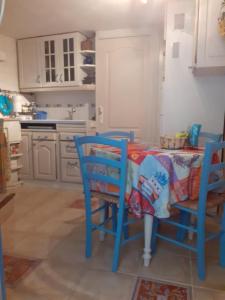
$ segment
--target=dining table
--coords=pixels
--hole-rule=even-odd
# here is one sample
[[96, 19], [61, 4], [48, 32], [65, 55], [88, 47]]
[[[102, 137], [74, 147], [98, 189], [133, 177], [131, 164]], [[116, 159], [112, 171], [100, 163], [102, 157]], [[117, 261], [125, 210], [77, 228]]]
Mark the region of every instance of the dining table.
[[[180, 149], [173, 150], [167, 149], [162, 149], [158, 147], [150, 147], [144, 143], [128, 143], [127, 156], [127, 172], [126, 195], [126, 201], [130, 211], [134, 217], [139, 219], [144, 218], [144, 248], [143, 252], [144, 266], [148, 266], [151, 259], [151, 241], [153, 222], [154, 217], [161, 219], [170, 217], [172, 204], [189, 199], [194, 200], [198, 198], [200, 184], [201, 168], [204, 155], [204, 149], [187, 147]], [[95, 155], [110, 158], [116, 158], [120, 153], [114, 148], [102, 146], [94, 149]], [[115, 192], [113, 186], [104, 184], [92, 187], [92, 188], [103, 192]], [[108, 166], [106, 170], [102, 170], [102, 172], [112, 173], [112, 176], [118, 176]]]

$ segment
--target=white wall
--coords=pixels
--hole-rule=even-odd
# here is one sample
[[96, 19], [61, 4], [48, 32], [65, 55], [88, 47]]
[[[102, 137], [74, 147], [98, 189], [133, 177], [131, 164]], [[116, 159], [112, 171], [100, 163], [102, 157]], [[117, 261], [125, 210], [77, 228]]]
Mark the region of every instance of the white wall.
[[95, 92], [91, 91], [58, 91], [56, 92], [42, 92], [36, 93], [35, 92], [34, 99], [38, 105], [39, 106], [43, 107], [47, 105], [51, 107], [59, 106], [66, 107], [70, 105], [74, 106], [78, 104], [84, 104], [88, 103], [90, 108], [90, 118], [94, 117], [95, 115]]
[[1, 35], [0, 36], [0, 58], [2, 54], [3, 55], [5, 56], [5, 61], [0, 61], [0, 88], [3, 89], [13, 91], [18, 91], [18, 79], [17, 66], [16, 45], [16, 40], [12, 38]]
[[[165, 81], [163, 85], [163, 92], [161, 114], [162, 114], [161, 127], [162, 134], [172, 134], [178, 131], [184, 130], [194, 122], [201, 123], [205, 131], [216, 132], [222, 132], [225, 108], [225, 76], [211, 76], [195, 77], [189, 67], [192, 65], [193, 45], [194, 15], [194, 11], [195, 7], [194, 0], [174, 0], [168, 3], [167, 18], [166, 39], [167, 41], [165, 67]], [[185, 13], [185, 30], [174, 30], [174, 13]], [[180, 42], [180, 54], [179, 58], [172, 58], [172, 42]]]

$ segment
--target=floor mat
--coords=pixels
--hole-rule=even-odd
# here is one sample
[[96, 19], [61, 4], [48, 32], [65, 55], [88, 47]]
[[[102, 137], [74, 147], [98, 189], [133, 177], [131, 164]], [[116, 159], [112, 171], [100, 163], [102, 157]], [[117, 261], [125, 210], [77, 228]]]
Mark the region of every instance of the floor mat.
[[41, 261], [42, 260], [24, 258], [6, 255], [4, 255], [4, 262], [5, 280], [6, 284], [10, 286], [15, 286], [15, 284], [31, 272]]
[[177, 300], [191, 300], [191, 296], [190, 289], [184, 286], [179, 285], [172, 283], [171, 284], [166, 282], [157, 281], [149, 279], [142, 278], [138, 278], [136, 284], [132, 299], [133, 300], [172, 300], [170, 299]]

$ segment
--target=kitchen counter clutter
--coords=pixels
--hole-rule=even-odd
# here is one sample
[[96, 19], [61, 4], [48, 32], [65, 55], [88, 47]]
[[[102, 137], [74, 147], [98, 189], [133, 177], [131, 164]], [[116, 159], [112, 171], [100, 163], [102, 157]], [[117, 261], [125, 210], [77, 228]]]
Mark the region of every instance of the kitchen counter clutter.
[[72, 138], [76, 135], [86, 135], [95, 134], [95, 121], [75, 120], [32, 120], [30, 121], [21, 121], [22, 135], [22, 147], [23, 157], [21, 158], [23, 166], [21, 170], [21, 175], [23, 179], [46, 180], [62, 182], [81, 182], [79, 162], [74, 143]]

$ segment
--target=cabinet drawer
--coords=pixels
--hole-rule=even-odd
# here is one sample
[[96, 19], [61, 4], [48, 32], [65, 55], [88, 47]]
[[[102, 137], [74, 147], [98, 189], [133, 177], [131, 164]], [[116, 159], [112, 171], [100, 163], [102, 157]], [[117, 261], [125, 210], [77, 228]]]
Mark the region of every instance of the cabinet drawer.
[[61, 180], [67, 182], [81, 182], [80, 171], [79, 159], [61, 159]]
[[60, 133], [60, 140], [63, 141], [73, 141], [75, 135], [76, 136], [84, 136], [84, 133], [80, 132], [78, 133]]
[[57, 134], [53, 132], [33, 132], [32, 137], [33, 140], [53, 140], [53, 141], [57, 139]]
[[60, 141], [60, 145], [61, 155], [62, 158], [78, 158], [78, 156], [74, 142], [70, 141], [66, 142], [67, 141]]

